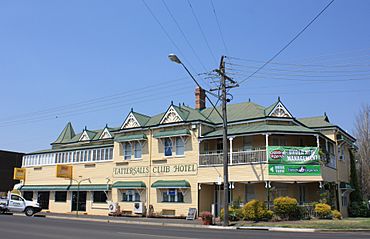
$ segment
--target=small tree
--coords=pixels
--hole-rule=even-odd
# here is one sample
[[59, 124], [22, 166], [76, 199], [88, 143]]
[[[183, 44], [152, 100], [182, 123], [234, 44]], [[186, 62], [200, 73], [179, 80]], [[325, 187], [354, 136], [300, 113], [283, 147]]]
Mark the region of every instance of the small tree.
[[350, 150], [349, 149], [350, 159], [350, 182], [353, 187], [355, 191], [353, 191], [350, 195], [350, 199], [351, 203], [356, 202], [361, 202], [363, 198], [361, 192], [358, 180], [357, 170], [356, 168], [356, 164], [353, 152]]

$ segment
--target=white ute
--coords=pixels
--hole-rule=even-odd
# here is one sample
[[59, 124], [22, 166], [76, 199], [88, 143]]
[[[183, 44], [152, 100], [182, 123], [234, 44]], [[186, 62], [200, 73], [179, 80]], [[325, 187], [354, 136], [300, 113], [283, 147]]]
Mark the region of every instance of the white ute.
[[8, 212], [24, 212], [26, 216], [31, 216], [41, 211], [42, 210], [39, 204], [35, 201], [31, 201], [25, 200], [22, 196], [9, 192], [8, 193], [6, 197], [1, 197], [0, 200], [0, 213], [2, 214]]

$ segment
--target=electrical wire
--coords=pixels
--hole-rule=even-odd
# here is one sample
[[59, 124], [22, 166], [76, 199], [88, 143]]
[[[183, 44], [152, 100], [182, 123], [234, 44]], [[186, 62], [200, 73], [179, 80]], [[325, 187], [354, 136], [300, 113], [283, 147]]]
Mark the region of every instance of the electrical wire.
[[193, 16], [196, 22], [198, 27], [205, 42], [212, 57], [215, 63], [217, 63], [217, 61], [215, 55], [214, 55], [209, 43], [205, 34], [202, 28], [199, 20], [196, 15], [192, 5], [190, 2], [190, 0], [187, 0], [189, 6], [191, 10]]
[[213, 1], [214, 0], [210, 0], [210, 1], [213, 11], [215, 17], [219, 32], [223, 45], [227, 54], [228, 56], [229, 54], [228, 48], [227, 46], [222, 32], [219, 20], [214, 6]]
[[261, 70], [267, 65], [271, 62], [278, 56], [294, 42], [309, 26], [316, 21], [316, 20], [321, 14], [325, 12], [325, 11], [334, 1], [335, 0], [331, 0], [313, 19], [297, 34], [280, 50], [267, 61], [262, 65], [254, 72], [247, 77], [238, 83], [241, 84], [246, 81], [252, 77]]

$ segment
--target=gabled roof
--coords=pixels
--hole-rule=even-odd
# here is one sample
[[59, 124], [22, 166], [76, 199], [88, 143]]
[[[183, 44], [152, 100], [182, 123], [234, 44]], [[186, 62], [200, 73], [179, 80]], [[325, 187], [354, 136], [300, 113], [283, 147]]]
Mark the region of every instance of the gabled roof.
[[102, 131], [101, 129], [101, 133], [100, 131], [98, 135], [97, 133], [98, 139], [102, 139], [113, 138], [112, 134], [111, 134], [110, 130], [106, 124], [106, 126]]
[[71, 140], [76, 135], [72, 126], [71, 122], [68, 122], [64, 129], [63, 130], [58, 137], [52, 144], [55, 144], [64, 143]]
[[83, 132], [81, 134], [78, 141], [82, 141], [93, 140], [94, 138], [97, 134], [96, 130], [95, 132], [93, 131], [88, 130], [85, 128]]
[[265, 116], [276, 117], [287, 117], [291, 118], [293, 117], [292, 115], [284, 105], [281, 101], [280, 98], [281, 97], [278, 97], [278, 101], [273, 104], [265, 109], [264, 112], [265, 112]]
[[297, 120], [302, 123], [308, 127], [314, 128], [327, 127], [335, 126], [336, 125], [331, 124], [326, 114], [325, 114], [322, 116], [311, 117], [301, 118]]
[[185, 109], [180, 106], [174, 106], [172, 101], [171, 104], [161, 119], [159, 123], [161, 124], [166, 123], [172, 123], [177, 122], [186, 121], [190, 113], [189, 111]]
[[149, 121], [150, 117], [151, 116], [149, 116], [135, 112], [134, 112], [132, 108], [130, 112], [127, 116], [121, 127], [121, 129], [127, 128], [131, 128], [142, 127]]

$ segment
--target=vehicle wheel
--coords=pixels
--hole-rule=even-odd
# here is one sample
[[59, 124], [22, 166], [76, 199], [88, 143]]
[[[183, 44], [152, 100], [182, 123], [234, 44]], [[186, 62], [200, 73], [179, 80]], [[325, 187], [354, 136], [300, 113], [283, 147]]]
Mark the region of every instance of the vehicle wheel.
[[31, 207], [29, 207], [25, 209], [25, 215], [28, 216], [32, 216], [35, 212], [33, 208]]

